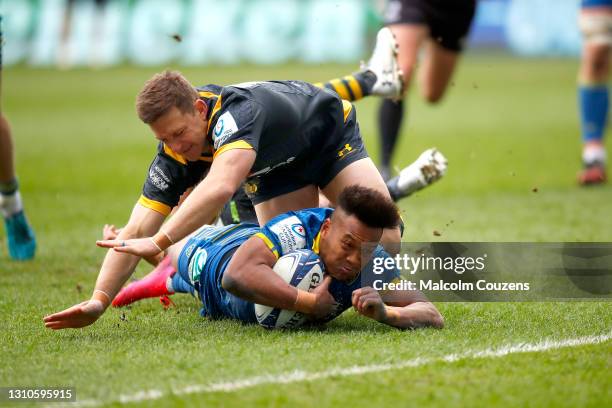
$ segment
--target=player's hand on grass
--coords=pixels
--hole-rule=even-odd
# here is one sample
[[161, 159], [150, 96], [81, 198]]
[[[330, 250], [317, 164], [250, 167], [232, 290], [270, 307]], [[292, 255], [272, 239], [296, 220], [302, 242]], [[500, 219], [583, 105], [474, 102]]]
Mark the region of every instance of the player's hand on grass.
[[142, 257], [151, 257], [161, 252], [159, 247], [153, 242], [152, 238], [148, 237], [146, 238], [119, 240], [115, 239], [107, 240], [100, 240], [95, 243], [100, 247], [107, 248], [113, 248], [115, 251], [135, 255]]
[[105, 308], [103, 304], [100, 300], [92, 299], [73, 306], [63, 311], [49, 315], [43, 318], [45, 327], [55, 330], [67, 328], [81, 328], [93, 324], [104, 312]]
[[117, 228], [113, 225], [105, 224], [103, 228], [102, 239], [105, 240], [115, 240], [120, 232], [121, 232], [122, 228]]
[[355, 310], [360, 314], [378, 321], [384, 321], [386, 317], [386, 310], [385, 305], [378, 291], [371, 287], [362, 287], [352, 292], [352, 304]]
[[316, 295], [316, 301], [314, 307], [313, 314], [315, 318], [324, 318], [330, 314], [335, 311], [338, 305], [336, 301], [329, 291], [329, 286], [331, 282], [332, 278], [328, 274], [324, 279], [322, 283], [316, 288], [311, 292]]

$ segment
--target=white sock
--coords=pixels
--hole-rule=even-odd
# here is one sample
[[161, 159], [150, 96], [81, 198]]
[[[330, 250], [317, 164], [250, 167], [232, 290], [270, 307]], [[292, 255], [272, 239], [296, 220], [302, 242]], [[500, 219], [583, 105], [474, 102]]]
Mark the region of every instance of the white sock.
[[422, 188], [427, 184], [421, 171], [420, 166], [416, 161], [401, 171], [398, 177], [398, 189], [404, 193], [411, 193], [418, 190]]
[[582, 159], [584, 163], [588, 165], [594, 163], [598, 163], [605, 164], [607, 158], [606, 152], [603, 146], [598, 145], [594, 146], [586, 146], [583, 150]]
[[174, 290], [173, 286], [172, 281], [172, 276], [170, 276], [169, 278], [168, 276], [166, 283], [166, 287], [169, 293], [172, 294], [176, 291]]
[[22, 211], [23, 207], [21, 196], [19, 191], [16, 191], [12, 194], [8, 195], [0, 194], [0, 210], [4, 218], [8, 218], [12, 216], [21, 211]]

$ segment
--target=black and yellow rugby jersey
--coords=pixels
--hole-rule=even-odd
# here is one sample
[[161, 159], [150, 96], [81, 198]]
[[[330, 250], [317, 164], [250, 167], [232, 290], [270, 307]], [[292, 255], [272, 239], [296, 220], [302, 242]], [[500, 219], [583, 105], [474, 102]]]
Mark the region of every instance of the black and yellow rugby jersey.
[[268, 81], [245, 83], [224, 87], [212, 113], [208, 136], [213, 143], [215, 157], [224, 151], [232, 149], [254, 149], [257, 154], [250, 176], [264, 175], [277, 167], [296, 161], [307, 160], [317, 153], [322, 146], [337, 138], [342, 138], [344, 121], [352, 108], [351, 103], [342, 100], [334, 92], [316, 87], [309, 83], [298, 81]]
[[205, 152], [198, 162], [189, 162], [161, 142], [158, 147], [158, 152], [150, 167], [139, 203], [167, 216], [186, 189], [195, 185], [206, 175], [214, 157], [225, 151], [233, 149], [252, 149], [256, 151], [256, 159], [249, 176], [262, 176], [276, 168], [289, 163], [306, 161], [315, 156], [322, 146], [342, 136], [343, 125], [353, 106], [349, 102], [341, 100], [335, 93], [302, 81], [271, 81], [238, 84], [224, 87], [209, 85], [197, 89], [201, 97], [208, 105], [208, 125], [206, 137], [212, 147], [210, 152]]

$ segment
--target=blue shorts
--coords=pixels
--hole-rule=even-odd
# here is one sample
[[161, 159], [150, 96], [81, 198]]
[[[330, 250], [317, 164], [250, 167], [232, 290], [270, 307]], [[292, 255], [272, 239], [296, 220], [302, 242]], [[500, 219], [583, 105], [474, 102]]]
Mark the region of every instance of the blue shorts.
[[178, 272], [183, 280], [191, 284], [197, 292], [202, 304], [201, 315], [215, 319], [226, 318], [232, 318], [247, 322], [256, 322], [253, 304], [237, 297], [226, 291], [222, 286], [222, 279], [226, 268], [233, 255], [240, 245], [260, 230], [258, 226], [253, 224], [240, 224], [220, 227], [212, 226], [206, 226], [197, 231], [189, 240], [183, 248], [178, 261]]

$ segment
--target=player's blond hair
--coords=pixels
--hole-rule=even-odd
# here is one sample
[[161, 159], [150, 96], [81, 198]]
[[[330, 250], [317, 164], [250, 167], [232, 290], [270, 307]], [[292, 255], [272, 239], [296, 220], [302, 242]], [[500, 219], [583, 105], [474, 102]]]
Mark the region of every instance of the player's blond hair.
[[173, 107], [177, 107], [182, 113], [190, 113], [194, 111], [194, 101], [198, 98], [198, 94], [196, 90], [185, 78], [180, 72], [167, 70], [156, 74], [146, 82], [144, 86], [137, 96], [136, 103], [137, 114], [142, 121], [147, 124], [151, 124], [167, 112]]

